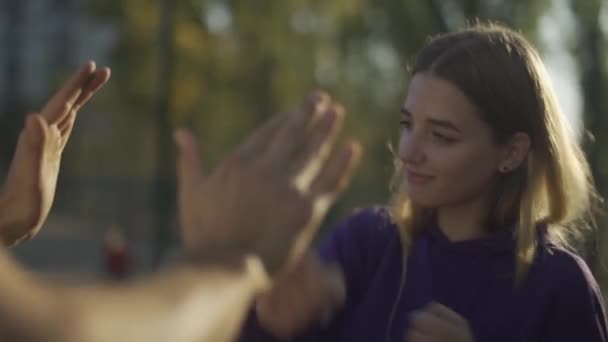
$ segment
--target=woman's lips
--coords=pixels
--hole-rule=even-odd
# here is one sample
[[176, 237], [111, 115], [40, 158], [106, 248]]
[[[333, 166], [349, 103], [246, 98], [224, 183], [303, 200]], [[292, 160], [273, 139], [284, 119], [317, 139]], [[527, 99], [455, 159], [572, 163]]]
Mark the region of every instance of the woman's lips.
[[434, 176], [429, 175], [422, 173], [417, 172], [408, 170], [406, 170], [406, 178], [408, 183], [411, 184], [425, 184], [431, 181], [434, 177]]

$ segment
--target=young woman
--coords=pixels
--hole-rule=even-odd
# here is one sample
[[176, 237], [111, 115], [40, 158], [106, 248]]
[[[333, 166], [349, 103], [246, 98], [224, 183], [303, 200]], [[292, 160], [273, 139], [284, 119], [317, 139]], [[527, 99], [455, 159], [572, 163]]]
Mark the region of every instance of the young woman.
[[260, 297], [241, 337], [245, 341], [281, 339], [320, 341], [406, 341], [410, 342], [559, 341], [607, 341], [607, 333], [603, 299], [597, 284], [583, 260], [568, 248], [568, 242], [589, 225], [590, 211], [596, 198], [588, 165], [561, 111], [539, 55], [523, 37], [507, 28], [495, 25], [478, 25], [465, 30], [436, 37], [421, 50], [412, 68], [410, 85], [399, 119], [402, 128], [398, 156], [402, 182], [392, 204], [386, 207], [360, 210], [342, 224], [320, 249], [321, 263], [310, 257], [293, 272], [277, 282], [271, 290]]

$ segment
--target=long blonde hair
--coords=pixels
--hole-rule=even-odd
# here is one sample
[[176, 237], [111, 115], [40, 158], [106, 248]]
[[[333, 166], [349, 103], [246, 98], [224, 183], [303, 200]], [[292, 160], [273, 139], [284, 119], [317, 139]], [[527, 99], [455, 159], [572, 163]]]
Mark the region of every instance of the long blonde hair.
[[[593, 225], [592, 208], [599, 198], [596, 194], [589, 166], [574, 133], [561, 112], [547, 73], [539, 55], [523, 36], [506, 27], [495, 24], [478, 24], [464, 30], [432, 38], [419, 53], [411, 71], [412, 76], [420, 72], [428, 73], [453, 83], [480, 109], [481, 119], [491, 127], [495, 144], [503, 144], [517, 132], [526, 132], [531, 138], [530, 152], [523, 164], [517, 169], [499, 179], [494, 192], [493, 201], [484, 226], [491, 230], [497, 227], [515, 226], [516, 248], [516, 283], [521, 283], [527, 273], [535, 254], [538, 243], [536, 229], [537, 224], [546, 224], [551, 235], [558, 244], [565, 246], [583, 231]], [[430, 210], [419, 208], [409, 200], [401, 185], [397, 183], [390, 208], [392, 217], [399, 224], [405, 251], [409, 249], [415, 234], [424, 227], [425, 218]], [[397, 164], [397, 175], [402, 175]]]

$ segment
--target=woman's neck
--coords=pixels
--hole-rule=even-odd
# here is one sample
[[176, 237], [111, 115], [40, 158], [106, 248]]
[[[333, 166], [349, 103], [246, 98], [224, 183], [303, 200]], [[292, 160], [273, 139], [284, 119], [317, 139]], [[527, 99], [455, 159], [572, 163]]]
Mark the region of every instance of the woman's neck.
[[483, 226], [488, 208], [486, 199], [479, 199], [456, 205], [443, 206], [437, 209], [437, 216], [438, 224], [443, 233], [452, 242], [468, 240], [483, 237], [485, 234], [485, 227]]

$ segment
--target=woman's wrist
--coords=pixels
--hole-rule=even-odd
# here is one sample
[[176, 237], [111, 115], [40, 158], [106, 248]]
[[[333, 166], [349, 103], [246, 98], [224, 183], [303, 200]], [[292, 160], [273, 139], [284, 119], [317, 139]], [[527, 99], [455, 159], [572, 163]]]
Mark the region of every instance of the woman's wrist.
[[214, 247], [202, 248], [194, 249], [190, 248], [185, 250], [179, 259], [180, 263], [201, 269], [220, 269], [227, 272], [237, 273], [246, 277], [253, 283], [258, 293], [269, 288], [270, 279], [260, 258], [252, 254], [237, 249], [224, 247], [220, 248]]

